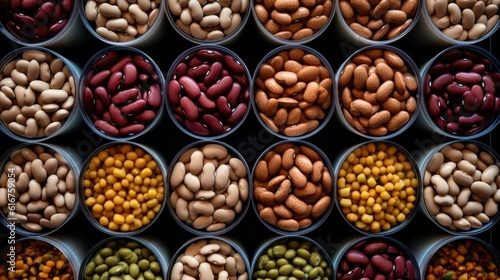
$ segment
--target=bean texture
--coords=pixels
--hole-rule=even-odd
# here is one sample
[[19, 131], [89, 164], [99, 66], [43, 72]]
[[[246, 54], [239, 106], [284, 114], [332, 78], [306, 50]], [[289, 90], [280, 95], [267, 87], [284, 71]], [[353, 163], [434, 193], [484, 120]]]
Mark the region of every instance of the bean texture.
[[25, 239], [17, 241], [15, 245], [14, 270], [10, 269], [8, 261], [13, 260], [4, 252], [0, 266], [0, 280], [17, 279], [74, 279], [79, 271], [73, 271], [73, 267], [68, 258], [61, 250], [49, 242], [42, 240]]
[[286, 232], [308, 231], [321, 223], [330, 212], [332, 201], [332, 189], [333, 185], [331, 172], [328, 164], [317, 151], [315, 147], [301, 142], [292, 142], [284, 141], [276, 144], [268, 151], [259, 158], [254, 167], [253, 174], [253, 189], [254, 207], [263, 222], [271, 228]]
[[0, 11], [0, 20], [2, 24], [2, 28], [5, 28], [13, 36], [22, 41], [29, 43], [39, 43], [50, 39], [58, 35], [66, 26], [71, 17], [79, 17], [76, 12], [74, 0], [54, 1], [43, 0], [41, 1], [26, 1], [24, 5], [20, 3], [24, 1], [2, 1], [2, 8]]
[[130, 42], [142, 36], [151, 29], [161, 16], [163, 11], [161, 7], [163, 1], [157, 0], [151, 0], [131, 1], [127, 0], [119, 1], [107, 1], [85, 0], [82, 5], [83, 9], [84, 17], [95, 32], [102, 39], [113, 42]]
[[82, 265], [82, 275], [84, 280], [99, 279], [149, 279], [160, 280], [164, 279], [164, 270], [157, 256], [152, 252], [150, 248], [141, 243], [140, 241], [123, 238], [117, 238], [108, 242], [101, 247], [96, 249], [90, 256], [87, 263]]
[[171, 207], [180, 222], [196, 231], [209, 232], [220, 232], [232, 227], [246, 211], [249, 201], [249, 184], [248, 180], [249, 174], [247, 166], [243, 159], [238, 156], [221, 143], [199, 143], [188, 148], [179, 155], [171, 170], [169, 180], [171, 189], [169, 193]]
[[152, 223], [162, 210], [165, 194], [164, 175], [159, 162], [154, 156], [141, 147], [127, 143], [112, 143], [99, 150], [87, 160], [87, 164], [84, 168], [81, 181], [84, 204], [91, 218], [95, 219], [96, 223], [104, 228], [113, 232], [132, 232], [146, 227]]
[[391, 231], [404, 223], [414, 213], [419, 197], [418, 190], [420, 182], [418, 172], [411, 159], [405, 152], [393, 144], [386, 142], [370, 142], [356, 147], [345, 155], [346, 157], [337, 170], [337, 190], [336, 194], [341, 212], [349, 223], [355, 228], [361, 231], [374, 233]]
[[362, 135], [372, 137], [384, 137], [388, 135], [394, 135], [403, 131], [414, 118], [419, 102], [419, 78], [414, 67], [408, 59], [396, 51], [388, 48], [368, 47], [350, 57], [338, 74], [338, 94], [340, 111], [338, 112], [347, 125]]
[[454, 232], [467, 232], [487, 229], [492, 224], [491, 220], [498, 216], [498, 205], [500, 201], [500, 192], [497, 187], [500, 182], [500, 164], [497, 158], [483, 145], [476, 142], [467, 142], [455, 141], [445, 145], [430, 156], [429, 162], [424, 168], [424, 204], [429, 215], [439, 226]]
[[67, 120], [71, 120], [76, 97], [76, 84], [79, 73], [64, 62], [63, 58], [45, 49], [31, 48], [25, 48], [12, 53], [13, 57], [4, 63], [0, 77], [0, 120], [5, 129], [18, 136], [27, 139], [39, 139], [53, 136], [63, 127]]
[[170, 265], [169, 274], [169, 279], [173, 280], [190, 279], [234, 279], [249, 280], [248, 263], [246, 257], [239, 247], [222, 238], [208, 238], [198, 237], [189, 241], [179, 249]]
[[161, 114], [163, 107], [163, 93], [164, 89], [161, 74], [154, 63], [144, 54], [130, 48], [115, 49], [109, 48], [96, 55], [85, 67], [81, 88], [81, 108], [89, 124], [105, 136], [114, 138], [135, 137], [143, 133], [153, 126]]
[[216, 2], [202, 1], [190, 1], [168, 0], [167, 3], [167, 14], [170, 18], [173, 25], [177, 28], [178, 32], [191, 39], [200, 42], [215, 42], [224, 40], [226, 38], [233, 37], [238, 34], [238, 30], [242, 29], [247, 20], [250, 10], [249, 5], [250, 1], [246, 0], [214, 1]]
[[419, 279], [418, 267], [414, 260], [404, 248], [393, 240], [386, 238], [370, 237], [365, 239], [349, 246], [340, 258], [337, 267], [336, 276], [338, 280], [357, 279], [383, 279], [387, 277], [394, 277], [398, 279], [405, 279], [412, 280]]
[[330, 23], [334, 13], [335, 7], [334, 1], [326, 0], [313, 2], [303, 1], [286, 1], [282, 0], [276, 1], [269, 1], [259, 0], [252, 3], [253, 7], [255, 19], [259, 26], [274, 39], [283, 42], [302, 42], [314, 39], [314, 34], [320, 34]]
[[498, 12], [500, 3], [493, 1], [480, 3], [480, 1], [451, 1], [447, 2], [438, 0], [424, 1], [426, 7], [421, 11], [427, 14], [424, 15], [429, 18], [432, 23], [438, 31], [441, 31], [443, 35], [453, 40], [462, 41], [474, 41], [486, 38], [498, 24], [500, 16]]
[[447, 278], [464, 279], [479, 278], [484, 275], [490, 279], [499, 279], [498, 263], [493, 254], [492, 250], [487, 247], [481, 242], [476, 239], [466, 237], [451, 241], [436, 250], [427, 264], [422, 277], [431, 280]]
[[[37, 144], [20, 146], [7, 155], [3, 164], [0, 179], [0, 205], [6, 218], [16, 220], [17, 224], [29, 233], [38, 233], [52, 231], [64, 224], [78, 206], [78, 202], [75, 188], [76, 184], [75, 171], [73, 165], [69, 163], [65, 157], [57, 151], [49, 146]], [[14, 203], [16, 211], [11, 211]], [[10, 191], [15, 189], [15, 194]]]
[[242, 61], [227, 49], [223, 47], [210, 48], [199, 46], [191, 49], [181, 56], [178, 61], [171, 66], [167, 80], [168, 85], [167, 94], [167, 104], [171, 117], [176, 124], [196, 137], [220, 137], [231, 132], [243, 122], [249, 111], [249, 100], [250, 90], [248, 70]]
[[453, 136], [472, 136], [481, 134], [492, 125], [498, 119], [500, 104], [499, 88], [500, 74], [498, 68], [480, 49], [464, 48], [453, 48], [442, 53], [429, 67], [424, 76], [425, 112], [429, 118], [435, 125], [437, 129]]
[[395, 1], [383, 0], [379, 1], [357, 0], [340, 0], [339, 7], [341, 19], [355, 35], [365, 39], [377, 42], [398, 39], [411, 29], [419, 15], [418, 13], [419, 9], [420, 1], [412, 0]]
[[309, 136], [322, 128], [322, 124], [326, 123], [333, 112], [333, 106], [335, 99], [333, 92], [334, 75], [327, 62], [317, 53], [313, 50], [305, 47], [290, 47], [277, 49], [257, 67], [254, 77], [254, 110], [264, 126], [274, 133], [284, 137], [298, 137]]
[[292, 237], [288, 238], [284, 237], [273, 240], [260, 249], [259, 254], [255, 259], [253, 265], [253, 279], [259, 280], [266, 279], [279, 279], [289, 277], [296, 279], [319, 279], [324, 280], [333, 278], [333, 268], [328, 256], [322, 248], [317, 244], [307, 238], [301, 237]]

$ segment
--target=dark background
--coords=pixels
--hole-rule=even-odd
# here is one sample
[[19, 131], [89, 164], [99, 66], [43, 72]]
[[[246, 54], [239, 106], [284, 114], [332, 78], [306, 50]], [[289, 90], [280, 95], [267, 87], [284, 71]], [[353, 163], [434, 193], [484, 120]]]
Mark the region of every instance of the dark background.
[[[229, 136], [220, 139], [237, 149], [245, 158], [250, 168], [263, 150], [280, 139], [265, 131], [251, 112], [242, 126]], [[165, 112], [163, 119], [155, 129], [132, 141], [147, 145], [162, 154], [168, 166], [176, 154], [186, 145], [196, 140], [182, 133], [173, 123]], [[330, 159], [335, 166], [342, 151], [367, 140], [351, 133], [342, 127], [334, 116], [323, 130], [305, 140], [320, 148]], [[242, 59], [252, 74], [260, 60], [277, 45], [271, 43], [258, 33], [253, 18], [250, 18], [239, 37], [234, 43], [225, 45]], [[165, 74], [168, 70], [171, 64], [183, 51], [194, 45], [176, 33], [166, 20], [167, 31], [160, 40], [151, 46], [140, 48], [153, 59]], [[312, 42], [305, 44], [320, 52], [336, 71], [348, 56], [359, 48], [342, 40], [338, 35], [338, 29], [333, 20], [328, 29]], [[224, 236], [240, 240], [251, 261], [257, 245], [269, 238], [277, 235], [261, 224], [251, 207], [242, 222]], [[358, 234], [342, 218], [335, 207], [331, 214], [321, 227], [306, 235], [320, 242], [333, 255], [338, 245], [343, 239]], [[181, 245], [194, 235], [181, 228], [173, 219], [169, 211], [165, 208], [158, 220], [144, 232], [162, 239], [169, 247], [168, 255], [172, 256]], [[420, 127], [416, 123], [409, 129], [391, 140], [401, 145], [418, 159], [425, 154], [425, 150], [436, 144], [451, 140], [430, 132]], [[46, 142], [65, 146], [75, 151], [80, 155], [82, 162], [95, 148], [109, 141], [96, 135], [82, 123], [81, 127], [74, 133], [59, 136]], [[403, 38], [392, 45], [405, 52], [420, 66], [443, 50], [445, 46], [428, 46], [415, 38], [416, 32], [411, 32]], [[87, 39], [79, 47], [65, 48], [50, 48], [83, 67], [96, 51], [108, 46], [88, 33], [84, 32]], [[416, 217], [404, 228], [390, 236], [404, 243], [424, 234], [444, 233], [421, 213], [417, 213]], [[80, 213], [56, 233], [73, 235], [79, 234], [92, 245], [108, 236], [94, 228], [86, 219], [84, 214]], [[500, 240], [496, 237], [500, 229], [499, 223], [477, 236], [492, 244], [496, 249], [500, 249]], [[497, 34], [477, 44], [498, 57], [499, 53], [498, 46], [500, 36]], [[499, 150], [499, 128], [479, 139], [494, 149]], [[0, 56], [18, 47], [1, 34]], [[0, 138], [0, 149], [2, 153], [18, 143], [1, 133]], [[5, 227], [0, 227], [0, 236], [5, 237], [8, 232]]]

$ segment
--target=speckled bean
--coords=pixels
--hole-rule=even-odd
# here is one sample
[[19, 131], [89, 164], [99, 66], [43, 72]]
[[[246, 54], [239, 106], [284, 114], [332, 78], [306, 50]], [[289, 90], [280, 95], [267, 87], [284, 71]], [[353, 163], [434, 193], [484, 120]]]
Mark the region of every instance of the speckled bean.
[[[37, 49], [29, 49], [14, 57], [4, 65], [0, 77], [1, 88], [0, 93], [0, 119], [4, 127], [12, 133], [24, 138], [37, 139], [54, 135], [64, 124], [68, 119], [75, 104], [75, 80], [76, 74], [62, 59], [49, 52]], [[44, 68], [50, 69], [49, 73], [44, 72]]]
[[328, 210], [332, 204], [331, 196], [333, 187], [332, 176], [328, 166], [314, 147], [302, 143], [284, 142], [276, 145], [259, 159], [254, 166], [253, 179], [253, 191], [256, 209], [262, 221], [270, 226], [283, 231], [291, 232], [308, 229], [324, 217], [329, 214]]
[[84, 15], [89, 24], [102, 39], [114, 42], [125, 42], [134, 40], [148, 31], [157, 20], [162, 10], [161, 5], [163, 5], [162, 1], [158, 0], [152, 0], [132, 1], [128, 0], [116, 1], [106, 1], [86, 0], [84, 4]]
[[417, 109], [419, 88], [418, 77], [414, 72], [410, 63], [401, 55], [390, 49], [370, 48], [351, 57], [339, 74], [338, 79], [338, 95], [341, 112], [339, 112], [348, 125], [363, 135], [378, 137], [393, 134], [401, 130], [411, 119]]
[[230, 279], [249, 280], [248, 268], [243, 255], [243, 252], [224, 239], [211, 239], [195, 238], [181, 247], [172, 261], [170, 272], [169, 279], [178, 280], [189, 278], [204, 280], [207, 279], [219, 279], [225, 275]]
[[329, 115], [333, 110], [332, 104], [334, 103], [333, 88], [333, 71], [329, 70], [328, 66], [316, 53], [302, 48], [294, 47], [281, 51], [261, 62], [256, 72], [255, 84], [253, 97], [255, 102], [258, 116], [266, 127], [275, 133], [289, 137], [298, 137], [310, 134], [320, 129], [320, 124], [327, 121]]
[[[12, 151], [5, 160], [0, 178], [0, 206], [7, 218], [15, 212], [10, 211], [8, 206], [15, 202], [18, 216], [18, 222], [23, 229], [29, 232], [42, 232], [56, 229], [66, 222], [72, 213], [76, 202], [75, 186], [76, 182], [75, 173], [71, 166], [61, 154], [48, 146], [38, 145], [28, 145]], [[16, 189], [15, 197], [8, 190], [12, 188]]]
[[217, 143], [199, 144], [188, 148], [180, 154], [170, 173], [169, 181], [171, 189], [170, 196], [170, 204], [178, 219], [187, 226], [200, 231], [215, 232], [225, 229], [236, 221], [246, 208], [248, 202], [249, 188], [247, 167], [245, 162], [230, 151], [224, 145]]

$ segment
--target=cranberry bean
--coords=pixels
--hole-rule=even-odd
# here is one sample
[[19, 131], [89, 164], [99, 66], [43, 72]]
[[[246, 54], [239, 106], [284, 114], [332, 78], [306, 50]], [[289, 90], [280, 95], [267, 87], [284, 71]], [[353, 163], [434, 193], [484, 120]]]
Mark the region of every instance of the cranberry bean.
[[247, 93], [249, 76], [243, 63], [235, 56], [229, 53], [225, 48], [215, 49], [208, 49], [199, 47], [187, 51], [176, 64], [172, 65], [170, 79], [167, 94], [167, 101], [172, 118], [180, 126], [197, 136], [222, 136], [242, 122], [248, 110], [249, 97]]
[[82, 99], [83, 108], [89, 121], [100, 131], [106, 135], [113, 137], [121, 137], [138, 135], [153, 123], [160, 111], [163, 100], [162, 93], [162, 85], [155, 70], [155, 66], [144, 56], [131, 50], [110, 50], [87, 64], [82, 86], [84, 93]]
[[424, 86], [426, 110], [429, 117], [443, 132], [458, 136], [467, 136], [480, 134], [498, 118], [499, 110], [495, 106], [496, 99], [499, 98], [499, 85], [494, 82], [494, 76], [499, 74], [498, 70], [479, 49], [452, 49], [447, 51], [435, 60], [427, 72]]
[[51, 38], [60, 33], [63, 28], [67, 25], [68, 19], [72, 16], [79, 16], [73, 13], [74, 0], [60, 1], [54, 1], [42, 0], [40, 1], [4, 1], [0, 15], [0, 20], [7, 30], [20, 40], [27, 42], [42, 42]]
[[339, 256], [337, 271], [337, 279], [351, 279], [355, 280], [362, 279], [388, 279], [392, 277], [396, 279], [417, 279], [417, 277], [411, 256], [406, 253], [406, 251], [401, 249], [402, 245], [398, 245], [390, 239], [370, 237], [349, 246], [343, 255]]

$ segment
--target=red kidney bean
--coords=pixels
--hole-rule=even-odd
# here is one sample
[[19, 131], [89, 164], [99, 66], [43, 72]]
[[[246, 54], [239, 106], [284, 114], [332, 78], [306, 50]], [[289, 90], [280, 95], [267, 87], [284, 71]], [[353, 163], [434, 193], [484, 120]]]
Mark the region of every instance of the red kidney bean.
[[249, 99], [248, 88], [249, 77], [242, 62], [236, 57], [220, 50], [202, 48], [191, 52], [183, 57], [172, 69], [173, 73], [168, 84], [167, 103], [171, 110], [174, 120], [191, 132], [200, 136], [210, 136], [221, 135], [230, 130], [242, 120], [247, 112]]
[[414, 267], [414, 263], [399, 246], [388, 240], [381, 238], [370, 238], [359, 242], [350, 247], [341, 257], [337, 271], [337, 279], [361, 280], [362, 279], [370, 280], [381, 279], [402, 279], [415, 280], [417, 277]]
[[490, 125], [498, 117], [499, 109], [495, 107], [496, 99], [500, 99], [500, 83], [496, 82], [494, 77], [500, 76], [499, 70], [491, 61], [477, 50], [470, 50], [452, 49], [442, 55], [430, 66], [425, 78], [424, 90], [428, 115], [438, 127], [451, 134], [459, 136], [473, 135], [482, 131]]
[[7, 30], [22, 41], [31, 42], [39, 42], [47, 40], [60, 33], [62, 29], [66, 26], [70, 16], [79, 16], [76, 14], [72, 14], [75, 1], [73, 0], [56, 1], [50, 0], [26, 0], [22, 1], [2, 1], [0, 15], [0, 20]]
[[138, 134], [154, 121], [163, 103], [162, 88], [154, 66], [143, 55], [125, 50], [118, 51], [113, 50], [97, 58], [84, 78], [83, 106], [89, 119], [94, 123], [95, 128], [112, 137], [129, 136]]

